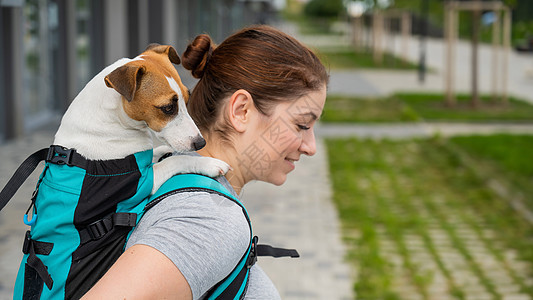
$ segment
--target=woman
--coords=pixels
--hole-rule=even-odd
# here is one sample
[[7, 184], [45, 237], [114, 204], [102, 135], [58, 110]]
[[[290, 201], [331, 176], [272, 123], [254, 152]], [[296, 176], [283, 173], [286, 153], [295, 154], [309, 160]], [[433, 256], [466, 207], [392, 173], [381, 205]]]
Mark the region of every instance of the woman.
[[[256, 26], [243, 29], [229, 37], [216, 48], [208, 35], [200, 35], [189, 45], [182, 58], [183, 66], [192, 72], [193, 76], [200, 79], [193, 91], [188, 104], [190, 113], [207, 141], [206, 147], [199, 151], [199, 155], [216, 158], [226, 162], [233, 168], [225, 176], [216, 179], [236, 197], [246, 183], [256, 180], [282, 185], [302, 154], [312, 156], [316, 151], [313, 127], [322, 112], [325, 100], [328, 75], [324, 67], [313, 53], [290, 36], [268, 26]], [[129, 239], [126, 251], [100, 281], [87, 293], [86, 298], [133, 299], [201, 299], [209, 289], [228, 275], [239, 261], [249, 244], [250, 236], [248, 224], [240, 207], [224, 197], [200, 192], [187, 192], [170, 196], [147, 211]], [[280, 299], [279, 294], [268, 277], [256, 264], [251, 268], [246, 299]]]

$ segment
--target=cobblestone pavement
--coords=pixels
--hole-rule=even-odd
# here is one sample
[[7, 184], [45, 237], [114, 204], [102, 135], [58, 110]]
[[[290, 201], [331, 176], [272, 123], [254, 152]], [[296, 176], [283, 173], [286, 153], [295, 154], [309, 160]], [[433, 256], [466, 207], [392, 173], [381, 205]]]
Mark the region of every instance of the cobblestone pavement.
[[[422, 232], [413, 232], [402, 235], [401, 245], [390, 237], [384, 229], [377, 225], [376, 231], [379, 242], [380, 255], [392, 265], [393, 277], [391, 290], [395, 292], [403, 299], [409, 300], [424, 299], [460, 299], [453, 294], [463, 293], [463, 299], [484, 300], [531, 300], [531, 296], [523, 292], [523, 288], [531, 288], [533, 284], [532, 263], [520, 259], [515, 251], [504, 246], [498, 240], [492, 226], [479, 216], [475, 209], [459, 212], [442, 197], [436, 197], [430, 200], [430, 204], [415, 197], [411, 197], [410, 204], [416, 211], [420, 220], [427, 225]], [[392, 199], [386, 202], [387, 209], [401, 216], [406, 208]], [[416, 277], [425, 282], [423, 291], [410, 278]], [[389, 178], [379, 178], [382, 185], [387, 187]], [[405, 247], [406, 253], [401, 253], [401, 247]]]

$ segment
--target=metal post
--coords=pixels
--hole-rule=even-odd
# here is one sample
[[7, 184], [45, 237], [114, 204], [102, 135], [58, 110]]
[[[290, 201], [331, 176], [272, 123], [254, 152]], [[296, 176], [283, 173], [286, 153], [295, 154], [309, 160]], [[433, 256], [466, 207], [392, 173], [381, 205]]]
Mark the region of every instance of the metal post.
[[104, 16], [106, 12], [105, 8], [105, 4], [103, 0], [94, 0], [89, 2], [90, 16], [89, 23], [88, 21], [90, 44], [89, 42], [90, 65], [90, 77], [92, 77], [102, 70], [106, 65], [105, 48], [106, 23], [105, 25], [106, 18]]

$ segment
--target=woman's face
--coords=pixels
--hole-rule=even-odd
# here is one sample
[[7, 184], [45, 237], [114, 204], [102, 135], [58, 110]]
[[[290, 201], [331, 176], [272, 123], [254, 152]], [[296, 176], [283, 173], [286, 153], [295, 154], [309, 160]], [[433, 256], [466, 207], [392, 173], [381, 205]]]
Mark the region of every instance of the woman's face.
[[310, 156], [316, 154], [316, 145], [314, 133], [314, 125], [321, 114], [325, 103], [326, 95], [325, 85], [321, 90], [312, 92], [296, 100], [277, 104], [270, 116], [258, 115], [246, 135], [248, 140], [244, 145], [239, 156], [239, 161], [248, 180], [258, 180], [280, 185], [286, 181], [287, 174], [295, 169], [295, 162], [299, 160], [302, 154]]

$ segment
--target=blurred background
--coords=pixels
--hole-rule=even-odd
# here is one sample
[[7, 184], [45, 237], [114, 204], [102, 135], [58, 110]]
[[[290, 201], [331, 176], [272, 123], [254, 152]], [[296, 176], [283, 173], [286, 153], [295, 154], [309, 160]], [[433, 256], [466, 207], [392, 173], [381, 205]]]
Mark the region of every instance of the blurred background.
[[[331, 73], [325, 110], [316, 129], [320, 151], [313, 159], [303, 159], [293, 175], [282, 188], [253, 183], [243, 196], [262, 241], [281, 246], [298, 248], [303, 255], [299, 262], [268, 260], [262, 265], [279, 289], [283, 299], [481, 299], [533, 300], [533, 76], [533, 0], [460, 1], [440, 0], [71, 0], [0, 0], [0, 186], [4, 185], [19, 164], [31, 153], [50, 144], [60, 119], [72, 99], [96, 73], [119, 58], [137, 56], [149, 43], [172, 44], [180, 54], [195, 35], [208, 32], [218, 43], [234, 31], [250, 24], [270, 24], [288, 33], [315, 50]], [[9, 299], [21, 254], [22, 238], [26, 229], [20, 221], [36, 182], [29, 179], [0, 215], [0, 299]], [[183, 82], [191, 89], [196, 82], [178, 65]]]
[[219, 41], [236, 29], [248, 24], [265, 22], [283, 4], [278, 1], [242, 1], [226, 0], [222, 1], [204, 0], [200, 1], [132, 0], [107, 1], [79, 0], [72, 1], [12, 0], [0, 2], [1, 13], [0, 17], [1, 71], [0, 104], [1, 109], [0, 140], [14, 138], [42, 125], [63, 113], [70, 102], [89, 80], [104, 67], [123, 57], [134, 57], [144, 50], [149, 43], [172, 44], [181, 54], [185, 49], [186, 43], [198, 34], [206, 32]]

